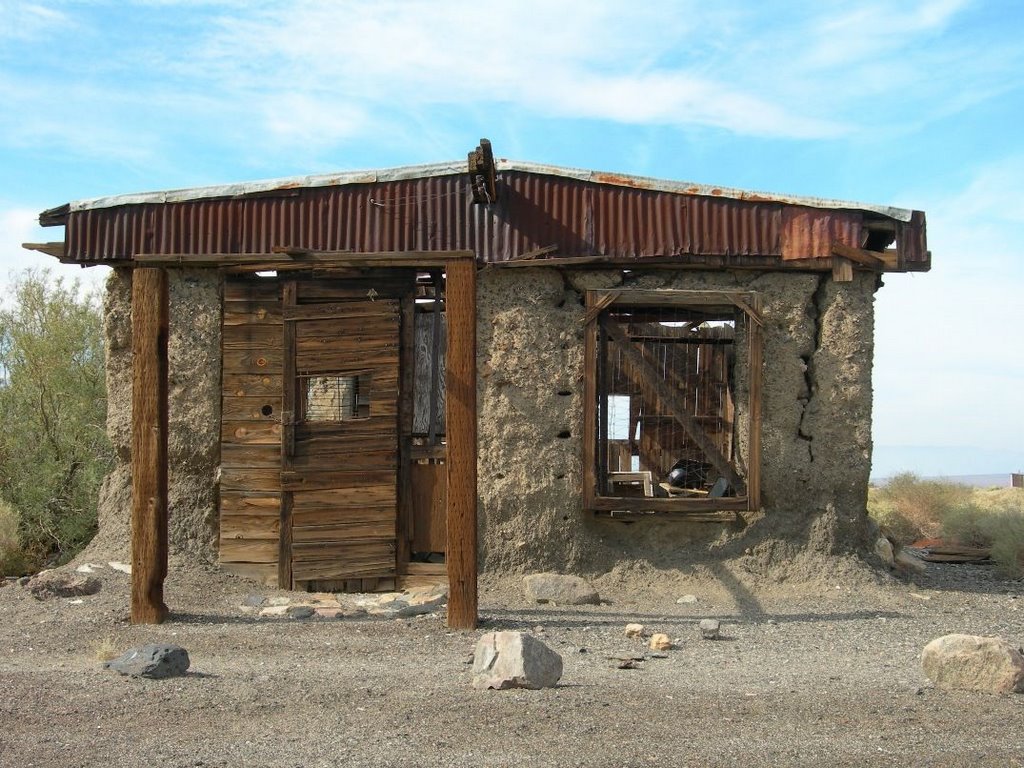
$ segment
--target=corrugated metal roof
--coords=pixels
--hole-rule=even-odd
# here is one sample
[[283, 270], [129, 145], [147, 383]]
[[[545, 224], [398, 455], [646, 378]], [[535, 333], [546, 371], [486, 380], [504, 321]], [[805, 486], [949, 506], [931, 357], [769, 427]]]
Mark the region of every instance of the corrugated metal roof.
[[624, 262], [666, 259], [679, 263], [770, 268], [786, 260], [830, 258], [835, 243], [862, 249], [870, 236], [896, 242], [900, 268], [928, 268], [923, 213], [859, 204], [747, 192], [588, 171], [499, 162], [497, 171], [497, 199], [489, 204], [474, 204], [466, 164], [444, 164], [102, 198], [79, 202], [44, 213], [40, 220], [66, 224], [65, 259], [82, 263], [125, 261], [139, 254], [196, 255], [269, 253], [276, 247], [359, 252], [448, 250], [472, 250], [482, 263], [500, 263], [542, 250], [557, 258], [589, 257]]
[[[69, 211], [77, 211], [140, 204], [178, 202], [225, 197], [235, 197], [300, 188], [311, 188], [410, 180], [467, 173], [465, 160], [444, 163], [409, 166], [386, 169], [300, 176], [222, 185], [112, 196], [76, 201], [69, 204]], [[900, 221], [910, 221], [912, 211], [894, 207], [822, 198], [753, 191], [690, 182], [678, 181], [499, 159], [496, 163], [497, 172], [516, 171], [616, 186], [685, 195], [715, 197], [755, 202], [772, 202], [818, 208], [870, 211]]]

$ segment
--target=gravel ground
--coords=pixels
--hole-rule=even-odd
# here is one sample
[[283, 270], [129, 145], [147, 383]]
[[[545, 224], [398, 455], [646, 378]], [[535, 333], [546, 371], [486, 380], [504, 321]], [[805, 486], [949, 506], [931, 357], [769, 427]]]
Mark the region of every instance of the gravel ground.
[[[74, 604], [68, 599], [37, 600], [14, 583], [0, 588], [0, 766], [535, 766], [1024, 765], [1024, 697], [936, 692], [920, 671], [919, 653], [928, 640], [951, 631], [993, 635], [1024, 642], [1024, 583], [999, 581], [985, 566], [934, 566], [911, 582], [893, 578], [866, 579], [856, 590], [826, 583], [757, 591], [722, 582], [687, 585], [700, 602], [680, 605], [678, 584], [659, 590], [657, 582], [601, 584], [602, 606], [564, 608], [528, 605], [519, 592], [520, 578], [486, 582], [481, 593], [481, 629], [471, 633], [448, 631], [439, 615], [403, 620], [350, 617], [334, 620], [259, 619], [240, 610], [247, 595], [277, 595], [207, 567], [175, 563], [165, 588], [173, 617], [163, 626], [133, 626], [127, 622], [129, 576], [105, 569], [102, 592]], [[564, 656], [564, 675], [556, 690], [478, 692], [470, 687], [471, 651], [481, 632], [499, 629], [530, 630]], [[187, 677], [159, 681], [125, 678], [103, 668], [96, 655], [107, 644], [119, 652], [147, 642], [173, 642], [188, 648], [193, 664]], [[644, 643], [623, 636], [628, 621], [678, 639], [665, 658], [648, 658], [635, 669], [618, 669], [608, 656], [646, 651]], [[723, 621], [723, 639], [701, 641], [696, 622], [709, 616]]]

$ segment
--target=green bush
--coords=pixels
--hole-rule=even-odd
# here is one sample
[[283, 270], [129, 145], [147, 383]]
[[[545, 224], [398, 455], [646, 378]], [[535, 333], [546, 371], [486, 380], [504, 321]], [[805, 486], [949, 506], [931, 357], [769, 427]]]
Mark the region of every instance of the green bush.
[[0, 499], [0, 576], [21, 575], [25, 573], [27, 564], [25, 554], [22, 548], [19, 530], [20, 519], [15, 509]]
[[909, 473], [896, 476], [883, 486], [871, 489], [869, 493], [869, 513], [893, 538], [902, 543], [911, 543], [919, 539], [936, 538], [961, 545], [989, 548], [991, 558], [1002, 576], [1017, 578], [1024, 576], [1024, 489], [1008, 488], [975, 489], [946, 481], [922, 480]]
[[80, 292], [77, 281], [68, 283], [45, 272], [31, 270], [15, 277], [12, 301], [0, 308], [0, 498], [18, 511], [20, 543], [26, 568], [35, 569], [48, 562], [65, 562], [90, 541], [96, 530], [96, 505], [99, 487], [112, 459], [105, 431], [106, 400], [102, 338], [102, 314], [97, 296]]

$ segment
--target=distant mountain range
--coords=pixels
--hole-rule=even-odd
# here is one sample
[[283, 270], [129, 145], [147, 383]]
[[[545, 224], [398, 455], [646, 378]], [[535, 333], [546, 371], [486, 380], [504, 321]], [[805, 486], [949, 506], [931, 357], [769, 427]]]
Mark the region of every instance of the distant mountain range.
[[[994, 474], [950, 475], [924, 477], [920, 479], [941, 480], [980, 488], [999, 487], [1011, 487], [1012, 473], [999, 473]], [[871, 483], [875, 485], [885, 484], [889, 477], [879, 478], [871, 477]]]

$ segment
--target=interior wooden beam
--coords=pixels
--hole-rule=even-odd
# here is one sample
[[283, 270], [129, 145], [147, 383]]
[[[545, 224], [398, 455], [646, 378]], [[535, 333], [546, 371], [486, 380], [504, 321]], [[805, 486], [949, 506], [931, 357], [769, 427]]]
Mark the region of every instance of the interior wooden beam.
[[[748, 341], [748, 417], [747, 466], [746, 470], [748, 510], [754, 511], [760, 508], [761, 473], [761, 444], [763, 415], [762, 408], [764, 341], [764, 329], [759, 323], [750, 322], [747, 329]], [[762, 297], [755, 293], [751, 299], [753, 309], [760, 315], [762, 308]]]
[[168, 550], [168, 453], [168, 288], [166, 271], [158, 268], [135, 269], [132, 282], [132, 357], [133, 377], [132, 400], [132, 570], [131, 623], [158, 624], [165, 620], [168, 610], [164, 600], [163, 587], [167, 572]]
[[595, 306], [596, 296], [591, 290], [585, 293], [587, 321], [584, 328], [583, 385], [583, 463], [582, 469], [583, 483], [582, 492], [584, 509], [592, 509], [596, 493], [597, 478], [595, 448], [597, 436], [596, 415], [598, 411], [597, 400], [597, 319], [598, 313]]
[[447, 522], [448, 529], [446, 558], [449, 586], [448, 626], [458, 629], [475, 629], [478, 621], [477, 566], [477, 449], [476, 398], [476, 269], [473, 260], [456, 260], [446, 266], [447, 344], [446, 348]]

